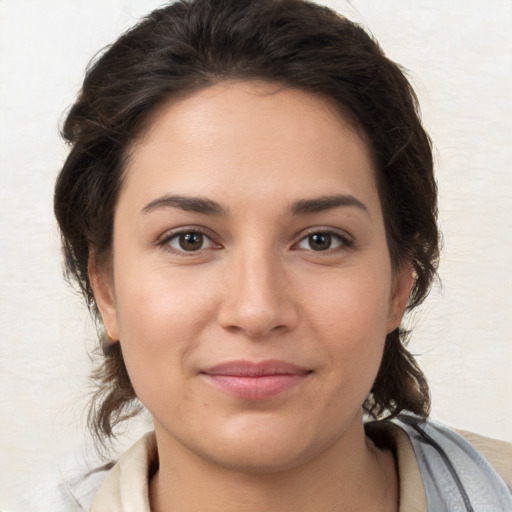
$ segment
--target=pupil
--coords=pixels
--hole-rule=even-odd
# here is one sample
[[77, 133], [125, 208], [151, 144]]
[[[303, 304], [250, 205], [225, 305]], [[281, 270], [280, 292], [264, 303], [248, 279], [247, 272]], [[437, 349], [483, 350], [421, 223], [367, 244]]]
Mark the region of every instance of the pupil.
[[326, 233], [318, 233], [310, 236], [310, 247], [314, 250], [320, 251], [329, 249], [331, 245], [331, 235]]
[[201, 248], [203, 241], [203, 235], [200, 233], [186, 233], [181, 235], [180, 235], [179, 239], [180, 245], [183, 250], [189, 251], [198, 250]]

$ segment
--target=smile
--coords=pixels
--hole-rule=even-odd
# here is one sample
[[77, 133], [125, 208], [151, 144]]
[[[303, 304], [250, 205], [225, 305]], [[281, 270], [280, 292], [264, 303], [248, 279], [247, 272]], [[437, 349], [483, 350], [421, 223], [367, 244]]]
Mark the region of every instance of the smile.
[[243, 400], [263, 400], [275, 397], [295, 387], [308, 378], [312, 371], [283, 361], [272, 360], [255, 363], [247, 361], [233, 361], [214, 366], [200, 373], [208, 383], [220, 390]]

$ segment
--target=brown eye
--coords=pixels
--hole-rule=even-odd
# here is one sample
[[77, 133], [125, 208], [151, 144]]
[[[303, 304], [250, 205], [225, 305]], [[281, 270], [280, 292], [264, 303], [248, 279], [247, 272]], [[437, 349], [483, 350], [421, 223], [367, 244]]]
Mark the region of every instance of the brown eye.
[[167, 243], [175, 250], [179, 252], [193, 252], [198, 251], [212, 247], [213, 245], [212, 241], [204, 234], [198, 231], [183, 231], [185, 232], [178, 233], [171, 237]]
[[320, 231], [311, 233], [303, 238], [296, 246], [300, 249], [318, 252], [347, 248], [352, 246], [351, 240], [341, 234], [327, 231]]
[[201, 249], [203, 242], [203, 235], [200, 233], [184, 233], [179, 236], [179, 242], [180, 248], [186, 251], [195, 251]]
[[323, 251], [327, 250], [331, 248], [332, 240], [332, 236], [328, 233], [315, 233], [315, 234], [308, 236], [308, 242], [309, 246], [312, 250], [319, 251]]

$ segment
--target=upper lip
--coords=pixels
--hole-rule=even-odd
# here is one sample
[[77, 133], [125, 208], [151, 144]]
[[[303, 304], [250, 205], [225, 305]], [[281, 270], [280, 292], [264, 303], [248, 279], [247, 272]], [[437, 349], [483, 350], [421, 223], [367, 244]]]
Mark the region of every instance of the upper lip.
[[213, 376], [221, 376], [254, 377], [278, 375], [304, 375], [312, 372], [309, 369], [287, 362], [279, 360], [268, 360], [256, 362], [243, 360], [235, 360], [218, 364], [201, 371], [201, 373]]

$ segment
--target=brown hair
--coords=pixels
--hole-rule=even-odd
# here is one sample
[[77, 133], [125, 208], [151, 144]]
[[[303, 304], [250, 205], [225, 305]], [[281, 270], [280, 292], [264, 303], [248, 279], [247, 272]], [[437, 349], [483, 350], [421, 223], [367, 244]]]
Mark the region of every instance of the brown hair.
[[[226, 79], [261, 79], [291, 86], [333, 99], [368, 141], [377, 164], [379, 188], [391, 260], [396, 270], [405, 262], [412, 266], [415, 276], [408, 307], [413, 309], [426, 297], [436, 273], [439, 251], [439, 237], [437, 227], [437, 191], [434, 179], [431, 143], [420, 122], [416, 96], [400, 67], [386, 57], [378, 45], [361, 27], [325, 7], [303, 0], [179, 0], [153, 12], [121, 37], [93, 63], [87, 72], [81, 92], [66, 119], [61, 133], [72, 147], [57, 181], [55, 192], [55, 211], [60, 227], [68, 276], [78, 284], [93, 315], [99, 318], [88, 274], [88, 259], [92, 252], [99, 262], [108, 262], [112, 243], [113, 219], [128, 151], [154, 111], [170, 98], [191, 93]], [[387, 336], [382, 363], [372, 390], [363, 407], [376, 418], [385, 414], [393, 416], [406, 409], [426, 418], [430, 403], [427, 383], [413, 356], [405, 348], [407, 332], [397, 329]], [[110, 437], [116, 424], [141, 409], [125, 367], [119, 343], [106, 343], [103, 335], [104, 359], [94, 374], [98, 385], [89, 416], [90, 427], [100, 440]]]

